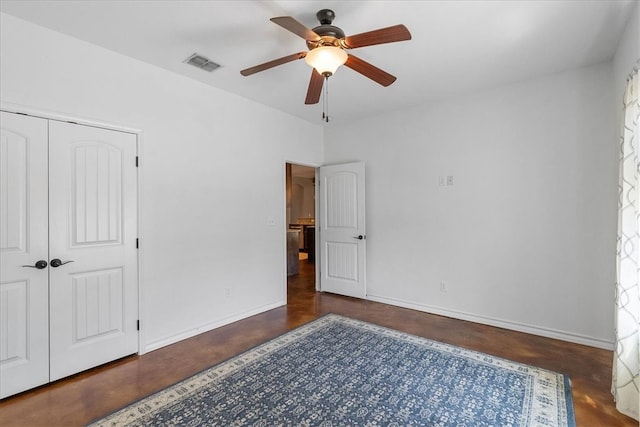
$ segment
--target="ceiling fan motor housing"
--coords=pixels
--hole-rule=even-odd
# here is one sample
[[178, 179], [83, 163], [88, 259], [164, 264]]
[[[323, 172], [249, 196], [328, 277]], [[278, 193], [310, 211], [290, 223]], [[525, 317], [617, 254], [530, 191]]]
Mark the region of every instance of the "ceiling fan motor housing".
[[320, 46], [333, 46], [342, 47], [340, 43], [340, 39], [344, 39], [345, 35], [344, 31], [339, 27], [331, 25], [332, 22], [335, 17], [335, 13], [329, 9], [323, 9], [317, 12], [316, 16], [321, 25], [311, 30], [321, 37], [321, 41], [307, 41], [307, 45], [310, 50]]

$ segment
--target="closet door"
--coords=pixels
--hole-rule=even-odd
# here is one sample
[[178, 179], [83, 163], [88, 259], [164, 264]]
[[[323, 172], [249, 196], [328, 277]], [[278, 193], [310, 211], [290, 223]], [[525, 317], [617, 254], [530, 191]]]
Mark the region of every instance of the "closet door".
[[137, 313], [138, 309], [136, 237], [137, 233], [136, 136], [132, 134], [61, 122], [50, 121], [49, 128], [50, 274], [50, 381], [138, 352]]
[[0, 399], [45, 383], [49, 381], [49, 356], [48, 267], [47, 146], [47, 120], [2, 112], [0, 116], [0, 328]]

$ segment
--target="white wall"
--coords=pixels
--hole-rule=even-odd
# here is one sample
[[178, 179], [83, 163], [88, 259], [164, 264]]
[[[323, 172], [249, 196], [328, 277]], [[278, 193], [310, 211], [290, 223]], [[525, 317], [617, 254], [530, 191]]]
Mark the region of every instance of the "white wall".
[[618, 134], [621, 130], [622, 116], [622, 101], [627, 78], [634, 67], [640, 68], [640, 3], [636, 3], [635, 7], [630, 16], [624, 32], [619, 43], [617, 51], [613, 61], [613, 77], [614, 91], [616, 110], [616, 124], [618, 124]]
[[[322, 128], [203, 84], [6, 15], [1, 14], [1, 43], [0, 93], [2, 102], [141, 130], [140, 200], [141, 204], [141, 282], [143, 305], [144, 350], [152, 349], [250, 314], [284, 304], [285, 273], [284, 159], [319, 165], [322, 160]], [[268, 217], [275, 217], [277, 226], [267, 226]], [[230, 288], [231, 296], [226, 298], [224, 288]]]
[[[617, 154], [611, 86], [612, 68], [610, 62], [401, 111], [340, 126], [328, 127], [325, 140], [325, 163], [361, 160], [366, 163], [367, 269], [368, 298], [427, 311], [608, 348], [613, 339], [613, 316], [617, 182]], [[453, 176], [454, 186], [439, 186], [439, 176]], [[440, 282], [446, 282], [447, 292], [440, 292]]]

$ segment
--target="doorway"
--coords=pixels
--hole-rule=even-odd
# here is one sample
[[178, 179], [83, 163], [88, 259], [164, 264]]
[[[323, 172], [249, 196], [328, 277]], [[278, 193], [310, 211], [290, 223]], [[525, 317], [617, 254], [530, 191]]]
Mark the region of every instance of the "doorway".
[[316, 169], [312, 167], [290, 163], [286, 163], [286, 226], [287, 264], [287, 292], [297, 292], [304, 290], [315, 292], [316, 286], [316, 221]]

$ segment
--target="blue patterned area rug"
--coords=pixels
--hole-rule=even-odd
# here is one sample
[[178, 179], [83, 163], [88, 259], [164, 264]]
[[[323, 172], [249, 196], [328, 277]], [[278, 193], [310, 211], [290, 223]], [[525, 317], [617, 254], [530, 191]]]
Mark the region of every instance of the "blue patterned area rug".
[[330, 314], [298, 328], [135, 403], [90, 425], [97, 426], [273, 426], [514, 426], [575, 426], [569, 378], [565, 375], [437, 342], [345, 317]]

